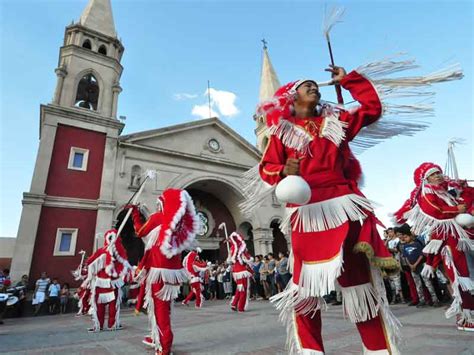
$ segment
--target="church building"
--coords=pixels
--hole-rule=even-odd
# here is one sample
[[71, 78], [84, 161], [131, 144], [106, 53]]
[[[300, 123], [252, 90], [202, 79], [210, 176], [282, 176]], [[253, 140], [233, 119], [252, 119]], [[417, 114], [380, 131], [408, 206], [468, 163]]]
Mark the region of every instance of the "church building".
[[[23, 194], [23, 208], [12, 260], [12, 279], [19, 279], [22, 274], [29, 274], [31, 280], [37, 279], [42, 271], [65, 282], [72, 282], [71, 272], [79, 263], [81, 249], [89, 255], [103, 244], [102, 234], [121, 222], [126, 212], [125, 206], [142, 181], [147, 170], [157, 171], [156, 179], [146, 184], [140, 199], [142, 212], [145, 216], [155, 211], [157, 198], [167, 187], [186, 189], [192, 197], [203, 224], [198, 240], [204, 252], [203, 257], [211, 261], [224, 260], [227, 256], [224, 232], [217, 227], [225, 221], [229, 233], [237, 229], [243, 234], [252, 254], [265, 254], [269, 252], [287, 251], [290, 242], [287, 233], [282, 233], [279, 228], [285, 209], [273, 196], [250, 216], [243, 215], [238, 204], [246, 199], [243, 189], [242, 174], [257, 164], [268, 140], [263, 119], [255, 116], [257, 147], [247, 141], [218, 118], [211, 118], [123, 135], [124, 123], [117, 118], [119, 95], [122, 90], [120, 80], [123, 69], [121, 63], [124, 47], [115, 29], [110, 0], [90, 0], [79, 20], [65, 28], [64, 42], [59, 51], [56, 88], [52, 102], [40, 106], [40, 125], [39, 146], [30, 189]], [[259, 101], [271, 97], [280, 84], [264, 47]], [[131, 262], [136, 264], [143, 250], [142, 242], [134, 234], [133, 226], [129, 220], [121, 236]]]

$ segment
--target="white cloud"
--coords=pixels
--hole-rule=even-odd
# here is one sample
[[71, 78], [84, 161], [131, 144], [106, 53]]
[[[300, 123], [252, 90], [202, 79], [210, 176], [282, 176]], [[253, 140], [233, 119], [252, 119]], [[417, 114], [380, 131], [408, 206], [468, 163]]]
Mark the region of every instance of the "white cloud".
[[197, 98], [198, 96], [197, 94], [181, 93], [176, 93], [178, 94], [174, 94], [173, 97], [176, 101], [180, 101], [192, 99]]
[[[209, 105], [207, 104], [204, 104], [200, 105], [194, 105], [192, 109], [192, 115], [197, 116], [200, 118], [210, 118], [209, 113]], [[218, 114], [212, 108], [212, 103], [211, 105], [211, 117], [218, 117]]]
[[235, 104], [237, 98], [236, 94], [228, 91], [218, 90], [213, 88], [208, 89], [205, 93], [206, 97], [210, 92], [211, 101], [211, 105], [216, 106], [218, 111], [224, 116], [231, 117], [237, 115], [239, 111]]
[[[232, 117], [236, 115], [240, 112], [235, 103], [237, 99], [237, 95], [229, 91], [219, 90], [211, 88], [206, 90], [202, 96], [208, 99], [210, 95], [211, 117]], [[191, 114], [200, 118], [209, 118], [209, 102], [199, 105], [195, 105], [193, 106]], [[179, 96], [179, 99], [185, 99], [181, 97], [190, 98], [191, 94], [176, 94], [175, 97], [177, 99], [178, 95], [189, 95], [187, 96]]]

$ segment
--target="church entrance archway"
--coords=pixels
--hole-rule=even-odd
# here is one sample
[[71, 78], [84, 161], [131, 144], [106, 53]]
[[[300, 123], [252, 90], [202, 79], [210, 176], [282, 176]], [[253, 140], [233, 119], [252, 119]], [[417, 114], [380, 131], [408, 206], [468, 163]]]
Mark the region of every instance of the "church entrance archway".
[[244, 238], [247, 245], [247, 248], [249, 252], [252, 256], [255, 256], [254, 244], [253, 233], [253, 229], [252, 225], [248, 222], [244, 222], [239, 225], [238, 231]]
[[281, 230], [280, 227], [280, 220], [276, 219], [275, 219], [271, 221], [270, 227], [272, 230], [273, 238], [272, 247], [274, 256], [277, 257], [279, 252], [281, 252], [285, 254], [288, 252], [288, 247], [287, 242], [285, 236]]
[[199, 234], [197, 238], [200, 246], [203, 250], [201, 254], [203, 259], [213, 262], [224, 262], [228, 256], [228, 252], [225, 231], [218, 227], [224, 222], [226, 226], [228, 235], [237, 230], [236, 220], [240, 211], [238, 208], [238, 204], [242, 198], [239, 192], [234, 189], [234, 187], [222, 181], [210, 179], [205, 179], [191, 183], [185, 187], [193, 199], [197, 212], [203, 223], [203, 229]]

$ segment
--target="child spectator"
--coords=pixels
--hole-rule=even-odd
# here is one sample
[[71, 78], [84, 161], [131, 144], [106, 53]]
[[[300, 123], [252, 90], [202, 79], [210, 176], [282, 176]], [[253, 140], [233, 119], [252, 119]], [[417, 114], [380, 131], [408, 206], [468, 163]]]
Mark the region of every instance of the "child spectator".
[[68, 303], [70, 295], [69, 283], [64, 283], [61, 289], [60, 294], [60, 313], [66, 313]]
[[436, 295], [431, 279], [420, 276], [424, 265], [424, 257], [422, 251], [424, 247], [423, 243], [412, 234], [408, 224], [404, 224], [396, 229], [405, 240], [405, 243], [403, 247], [403, 255], [409, 267], [416, 286], [417, 293], [419, 301], [417, 307], [422, 307], [426, 305], [425, 298], [423, 292], [423, 282], [428, 290], [434, 307], [440, 307], [441, 305]]
[[229, 264], [225, 270], [223, 277], [223, 282], [224, 292], [226, 296], [226, 297], [224, 298], [229, 299], [232, 297], [232, 288], [231, 271], [231, 267]]
[[49, 313], [52, 314], [59, 312], [60, 299], [59, 298], [60, 293], [61, 289], [59, 284], [57, 278], [53, 278], [53, 282], [49, 285], [48, 292], [49, 302]]

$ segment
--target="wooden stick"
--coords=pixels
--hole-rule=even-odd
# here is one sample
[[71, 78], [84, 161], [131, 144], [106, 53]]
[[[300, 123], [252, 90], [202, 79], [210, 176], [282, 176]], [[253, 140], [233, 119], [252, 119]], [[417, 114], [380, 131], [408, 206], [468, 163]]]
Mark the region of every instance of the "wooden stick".
[[[337, 97], [338, 104], [344, 104], [344, 100], [342, 94], [341, 86], [339, 84], [335, 84], [335, 89]], [[330, 57], [331, 62], [332, 66], [335, 66], [331, 44], [329, 37], [329, 35], [327, 35], [327, 41]]]

